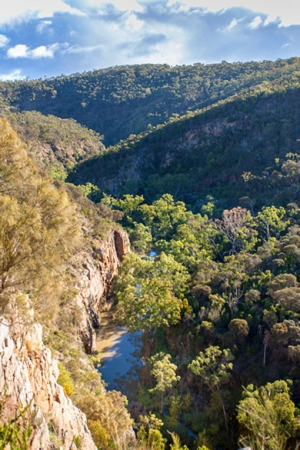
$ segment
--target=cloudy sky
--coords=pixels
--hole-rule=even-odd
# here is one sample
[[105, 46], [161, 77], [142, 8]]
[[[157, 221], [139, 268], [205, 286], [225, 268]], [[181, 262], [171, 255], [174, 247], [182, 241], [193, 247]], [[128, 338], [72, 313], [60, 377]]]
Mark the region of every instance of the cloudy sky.
[[300, 55], [300, 0], [273, 1], [269, 0], [1, 0], [0, 9], [0, 79], [39, 78], [79, 72], [125, 64], [154, 63], [166, 63], [173, 65], [227, 61], [273, 60]]

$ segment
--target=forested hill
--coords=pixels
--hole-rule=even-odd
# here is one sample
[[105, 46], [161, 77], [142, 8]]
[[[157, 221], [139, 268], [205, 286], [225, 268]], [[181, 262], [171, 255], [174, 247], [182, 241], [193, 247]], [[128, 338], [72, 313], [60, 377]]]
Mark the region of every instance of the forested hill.
[[182, 200], [189, 204], [194, 210], [199, 211], [209, 198], [213, 198], [220, 210], [238, 205], [245, 206], [245, 197], [250, 197], [258, 209], [263, 205], [273, 204], [282, 205], [297, 200], [299, 168], [287, 162], [296, 159], [300, 148], [300, 132], [299, 109], [300, 83], [299, 72], [268, 83], [264, 82], [259, 86], [244, 91], [212, 106], [196, 112], [191, 112], [164, 125], [130, 138], [107, 150], [97, 157], [78, 165], [69, 179], [77, 184], [83, 184], [90, 181], [104, 191], [118, 195], [127, 193], [143, 195], [150, 202], [167, 192], [173, 195], [176, 200]]
[[30, 156], [40, 168], [48, 172], [56, 179], [63, 180], [67, 177], [67, 173], [79, 162], [97, 155], [105, 149], [102, 140], [102, 136], [93, 131], [82, 126], [73, 119], [61, 119], [55, 116], [51, 115], [46, 116], [36, 111], [13, 112], [5, 109], [2, 113], [9, 121], [13, 128], [26, 143], [27, 151]]
[[195, 64], [191, 66], [180, 66], [156, 65], [152, 64], [116, 67], [79, 74], [48, 79], [30, 80], [0, 83], [0, 93], [3, 97], [2, 104], [12, 106], [19, 110], [36, 110], [44, 114], [49, 114], [64, 118], [71, 118], [105, 136], [104, 145], [114, 144], [132, 134], [137, 134], [151, 127], [168, 121], [170, 117], [205, 107], [239, 92], [246, 88], [287, 76], [300, 70], [300, 57], [286, 60], [240, 63], [230, 64], [226, 62], [211, 65]]

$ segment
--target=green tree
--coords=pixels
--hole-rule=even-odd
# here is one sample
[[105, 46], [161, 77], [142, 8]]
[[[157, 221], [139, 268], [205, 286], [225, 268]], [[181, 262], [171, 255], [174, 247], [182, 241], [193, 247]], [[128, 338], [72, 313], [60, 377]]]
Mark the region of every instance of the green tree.
[[0, 425], [0, 450], [4, 450], [10, 448], [16, 450], [28, 450], [30, 443], [30, 438], [32, 434], [33, 430], [33, 423], [31, 423], [29, 410], [30, 405], [25, 408], [21, 408], [16, 411], [14, 418], [7, 418], [7, 411], [4, 410], [11, 407], [5, 405], [10, 400], [7, 398], [0, 400], [0, 418], [2, 423]]
[[80, 242], [80, 230], [76, 216], [76, 208], [71, 203], [65, 191], [54, 187], [49, 179], [42, 178], [27, 156], [22, 145], [13, 131], [5, 120], [0, 119], [0, 206], [1, 210], [0, 225], [0, 289], [1, 311], [3, 313], [7, 304], [15, 295], [23, 291], [30, 295], [31, 305], [45, 311], [50, 310], [49, 299], [58, 298], [60, 285], [59, 281], [62, 277], [63, 271], [62, 265]]
[[278, 208], [274, 206], [264, 207], [257, 215], [259, 225], [263, 233], [263, 240], [268, 241], [272, 237], [279, 238], [280, 233], [286, 229], [290, 222], [289, 220], [283, 220], [286, 215], [286, 210], [282, 207]]
[[218, 233], [215, 228], [207, 219], [199, 214], [196, 214], [187, 218], [186, 222], [178, 225], [174, 230], [172, 238], [167, 240], [166, 239], [157, 241], [156, 246], [160, 249], [167, 252], [168, 254], [172, 254], [176, 260], [181, 263], [191, 271], [195, 270], [198, 266], [200, 262], [213, 258], [218, 248], [214, 241], [214, 240]]
[[147, 333], [149, 337], [153, 335], [158, 327], [166, 327], [179, 322], [184, 305], [182, 298], [186, 283], [190, 278], [185, 268], [180, 264], [176, 262], [172, 256], [168, 256], [163, 253], [153, 260], [143, 260], [133, 253], [124, 258], [119, 274], [114, 283], [114, 292], [118, 301], [116, 312], [116, 317], [131, 330], [135, 331], [139, 330]]
[[163, 422], [153, 414], [151, 413], [147, 416], [140, 416], [139, 419], [140, 423], [140, 427], [137, 433], [138, 443], [138, 450], [165, 450], [165, 445], [166, 439], [164, 439], [161, 432], [160, 433], [160, 429], [163, 425]]
[[123, 226], [127, 226], [132, 224], [135, 214], [138, 209], [139, 205], [144, 201], [144, 196], [134, 196], [130, 194], [125, 194], [122, 199], [115, 199], [113, 196], [104, 194], [104, 196], [100, 202], [109, 206], [114, 207], [122, 211], [124, 215], [124, 221]]
[[144, 253], [148, 250], [150, 249], [152, 242], [152, 236], [150, 231], [148, 227], [141, 223], [135, 222], [133, 222], [133, 228], [132, 228], [128, 230], [130, 237], [130, 241], [133, 248], [139, 253]]
[[286, 449], [286, 445], [289, 438], [295, 436], [296, 432], [300, 427], [299, 419], [297, 419], [298, 412], [290, 397], [290, 389], [288, 383], [283, 380], [278, 380], [273, 383], [268, 383], [264, 386], [256, 389], [251, 384], [244, 390], [243, 397], [238, 406], [238, 413], [237, 418], [239, 422], [245, 429], [240, 439], [240, 445], [251, 445], [252, 450], [282, 450]]
[[222, 216], [222, 220], [215, 220], [215, 224], [217, 228], [225, 237], [231, 245], [231, 251], [233, 254], [241, 250], [249, 251], [252, 250], [257, 242], [257, 231], [255, 230], [256, 224], [251, 214], [246, 208], [236, 207], [230, 210], [224, 210]]
[[164, 401], [164, 396], [167, 391], [172, 388], [175, 383], [180, 380], [180, 376], [176, 375], [177, 366], [173, 363], [171, 363], [171, 355], [161, 352], [149, 358], [149, 362], [151, 367], [151, 375], [155, 378], [156, 382], [156, 386], [152, 389], [150, 389], [150, 392], [158, 392], [160, 399], [160, 414], [163, 415]]
[[182, 446], [180, 439], [180, 437], [175, 433], [170, 433], [172, 438], [173, 443], [170, 446], [170, 450], [188, 450], [188, 447], [185, 445]]
[[249, 333], [249, 326], [246, 320], [237, 318], [230, 321], [228, 328], [234, 335], [237, 341], [242, 344], [245, 340]]
[[217, 346], [209, 346], [204, 352], [200, 352], [196, 358], [188, 367], [194, 374], [200, 377], [202, 381], [218, 399], [222, 407], [226, 431], [229, 432], [228, 420], [224, 396], [222, 390], [222, 386], [228, 382], [231, 376], [231, 371], [233, 367], [232, 362], [234, 358], [229, 349], [222, 350]]
[[169, 238], [176, 230], [179, 225], [185, 223], [193, 214], [187, 211], [184, 203], [180, 201], [175, 202], [171, 194], [164, 194], [160, 199], [154, 201], [152, 205], [148, 205], [144, 204], [138, 207], [146, 226], [147, 226], [151, 229], [153, 237], [156, 239], [164, 239]]

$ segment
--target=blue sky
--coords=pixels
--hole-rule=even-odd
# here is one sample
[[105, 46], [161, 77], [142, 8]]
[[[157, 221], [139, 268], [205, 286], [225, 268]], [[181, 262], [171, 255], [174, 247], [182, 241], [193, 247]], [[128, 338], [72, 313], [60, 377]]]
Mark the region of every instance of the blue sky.
[[300, 0], [285, 0], [280, 2], [268, 0], [94, 0], [2, 0], [0, 7], [0, 79], [40, 78], [104, 68], [118, 65], [148, 63], [167, 63], [171, 65], [218, 62], [225, 60], [229, 62], [286, 58], [293, 56], [300, 56]]

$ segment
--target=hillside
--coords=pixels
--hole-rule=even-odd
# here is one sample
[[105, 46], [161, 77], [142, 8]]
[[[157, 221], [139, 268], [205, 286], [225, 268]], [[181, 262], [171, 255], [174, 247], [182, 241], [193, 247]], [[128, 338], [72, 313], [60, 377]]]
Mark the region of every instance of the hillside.
[[5, 108], [0, 114], [7, 118], [13, 128], [18, 134], [24, 143], [26, 141], [26, 148], [29, 155], [40, 168], [51, 174], [54, 178], [62, 180], [66, 178], [68, 173], [78, 162], [86, 160], [101, 153], [105, 148], [102, 142], [102, 137], [95, 132], [84, 127], [79, 124], [73, 119], [62, 119], [50, 115], [46, 116], [36, 111], [25, 111], [21, 113], [13, 112], [9, 108]]
[[299, 118], [300, 81], [299, 72], [290, 76], [246, 90], [214, 105], [178, 118], [169, 123], [137, 136], [133, 136], [104, 152], [99, 156], [77, 165], [69, 179], [73, 182], [83, 184], [89, 180], [103, 191], [118, 195], [127, 193], [144, 195], [147, 201], [152, 201], [167, 191], [176, 199], [185, 201], [195, 210], [199, 210], [209, 196], [214, 198], [217, 206], [222, 209], [238, 205], [240, 197], [251, 196], [257, 208], [272, 203], [279, 204], [297, 200], [284, 181], [287, 173], [276, 177], [287, 154], [299, 152], [300, 123]]
[[[5, 118], [0, 118], [0, 202], [1, 206], [0, 259], [0, 344], [1, 350], [0, 373], [0, 448], [6, 447], [39, 450], [42, 446], [45, 450], [79, 448], [96, 449], [93, 439], [103, 440], [113, 447], [115, 440], [126, 442], [132, 434], [131, 420], [125, 406], [125, 400], [120, 393], [107, 393], [92, 360], [86, 355], [95, 351], [95, 328], [99, 326], [99, 314], [112, 280], [116, 276], [122, 257], [130, 250], [127, 235], [113, 220], [113, 213], [106, 207], [98, 208], [84, 196], [80, 188], [54, 181], [36, 166], [28, 156], [24, 146]], [[119, 414], [111, 427], [108, 419], [116, 410]], [[94, 407], [92, 412], [89, 405], [92, 401]]]
[[173, 116], [205, 107], [239, 92], [244, 89], [261, 83], [275, 80], [283, 76], [292, 74], [300, 69], [300, 58], [286, 60], [240, 63], [226, 63], [206, 65], [198, 64], [191, 66], [146, 65], [124, 66], [84, 73], [47, 79], [18, 81], [0, 83], [0, 93], [3, 97], [2, 104], [12, 106], [19, 111], [37, 110], [45, 115], [51, 114], [61, 118], [71, 118], [103, 135], [105, 146], [114, 144], [132, 134], [137, 134], [152, 126], [166, 122]]

